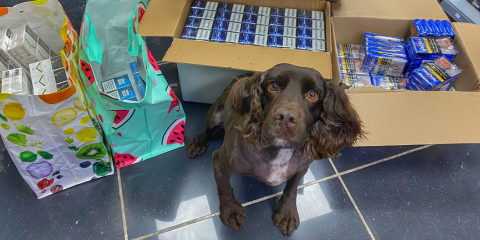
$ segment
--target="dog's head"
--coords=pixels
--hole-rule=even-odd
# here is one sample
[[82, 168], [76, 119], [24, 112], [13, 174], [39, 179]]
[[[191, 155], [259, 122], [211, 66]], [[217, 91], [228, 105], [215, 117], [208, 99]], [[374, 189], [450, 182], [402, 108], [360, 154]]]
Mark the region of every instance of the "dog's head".
[[242, 133], [247, 142], [261, 148], [272, 146], [284, 148], [296, 148], [301, 149], [307, 158], [315, 160], [338, 156], [340, 149], [346, 146], [352, 147], [358, 139], [363, 138], [362, 125], [357, 113], [350, 103], [348, 97], [340, 86], [324, 80], [320, 73], [313, 69], [294, 66], [289, 64], [280, 64], [262, 73], [257, 73], [252, 76], [239, 79], [232, 87], [229, 100], [230, 108], [235, 112], [243, 116], [242, 122], [237, 127]]

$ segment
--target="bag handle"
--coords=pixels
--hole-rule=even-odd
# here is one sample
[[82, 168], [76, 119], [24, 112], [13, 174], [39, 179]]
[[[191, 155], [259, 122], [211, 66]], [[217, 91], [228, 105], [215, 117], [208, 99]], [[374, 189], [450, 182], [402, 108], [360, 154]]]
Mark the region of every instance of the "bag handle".
[[[102, 52], [103, 47], [101, 43], [98, 39], [96, 35], [96, 31], [94, 25], [88, 12], [89, 11], [85, 11], [84, 18], [84, 22], [88, 22], [88, 32], [87, 39], [86, 39], [88, 43], [86, 47], [85, 45], [85, 41], [82, 41], [82, 44], [90, 59], [90, 61], [95, 61], [100, 64], [102, 63]], [[85, 32], [85, 24], [82, 24], [82, 32]]]
[[133, 56], [137, 56], [142, 52], [141, 43], [144, 42], [140, 40], [141, 36], [138, 34], [136, 30], [138, 26], [138, 4], [137, 4], [129, 19], [128, 24], [128, 30], [129, 42], [128, 53]]

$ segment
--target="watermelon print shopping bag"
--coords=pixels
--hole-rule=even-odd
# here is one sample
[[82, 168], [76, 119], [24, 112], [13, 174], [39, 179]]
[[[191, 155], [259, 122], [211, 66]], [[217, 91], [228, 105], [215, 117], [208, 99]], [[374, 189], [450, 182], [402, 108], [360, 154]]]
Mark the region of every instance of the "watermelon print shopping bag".
[[[80, 78], [79, 85], [85, 94], [88, 107], [92, 109], [103, 130], [105, 136], [113, 151], [114, 162], [117, 167], [124, 167], [184, 146], [185, 115], [179, 100], [168, 85], [155, 59], [145, 44], [145, 40], [135, 31], [149, 1], [145, 0], [137, 2], [126, 0], [97, 0], [99, 1], [88, 1], [81, 28], [79, 44], [80, 52], [78, 61]], [[140, 101], [121, 101], [101, 91], [99, 87], [105, 76], [126, 70], [133, 65], [138, 67], [138, 71], [145, 83], [145, 97]]]

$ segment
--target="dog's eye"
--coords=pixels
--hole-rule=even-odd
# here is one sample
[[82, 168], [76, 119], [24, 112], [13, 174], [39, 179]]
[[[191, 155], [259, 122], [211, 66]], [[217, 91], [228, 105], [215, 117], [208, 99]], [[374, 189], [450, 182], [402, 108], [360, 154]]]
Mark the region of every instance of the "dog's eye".
[[318, 98], [318, 92], [314, 90], [312, 90], [308, 92], [307, 97], [312, 101], [316, 101]]
[[270, 84], [269, 87], [269, 91], [274, 92], [278, 91], [278, 84], [274, 82]]

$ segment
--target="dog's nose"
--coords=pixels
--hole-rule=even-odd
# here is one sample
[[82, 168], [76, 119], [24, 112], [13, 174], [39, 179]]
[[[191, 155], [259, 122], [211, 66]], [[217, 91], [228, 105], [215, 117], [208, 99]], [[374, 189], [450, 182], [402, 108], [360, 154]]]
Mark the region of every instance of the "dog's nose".
[[290, 128], [295, 126], [297, 122], [297, 117], [296, 113], [292, 110], [286, 109], [281, 109], [279, 110], [278, 110], [275, 116], [275, 120], [279, 126], [284, 127]]

